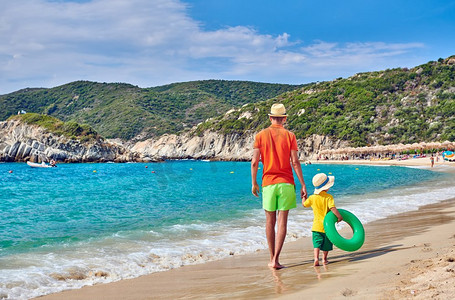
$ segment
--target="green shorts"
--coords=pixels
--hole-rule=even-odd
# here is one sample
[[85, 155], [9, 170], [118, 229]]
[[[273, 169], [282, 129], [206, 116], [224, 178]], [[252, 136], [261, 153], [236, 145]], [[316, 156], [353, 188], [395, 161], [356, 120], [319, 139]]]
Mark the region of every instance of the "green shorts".
[[333, 250], [333, 246], [332, 242], [328, 239], [325, 233], [314, 231], [312, 231], [312, 239], [314, 248], [318, 248], [323, 251], [329, 251]]
[[285, 210], [289, 210], [296, 207], [296, 198], [295, 185], [288, 183], [279, 183], [277, 184], [269, 185], [262, 188], [263, 208], [268, 211]]

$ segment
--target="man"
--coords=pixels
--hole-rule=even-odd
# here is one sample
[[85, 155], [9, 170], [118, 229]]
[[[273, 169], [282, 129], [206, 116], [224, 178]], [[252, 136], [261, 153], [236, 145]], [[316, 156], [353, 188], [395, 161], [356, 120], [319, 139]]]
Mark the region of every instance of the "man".
[[[266, 215], [266, 234], [270, 255], [269, 267], [277, 269], [284, 268], [279, 262], [279, 256], [286, 236], [288, 215], [289, 210], [296, 207], [296, 196], [294, 179], [292, 169], [293, 168], [300, 182], [301, 186], [300, 195], [302, 199], [306, 199], [307, 193], [297, 152], [298, 151], [296, 139], [295, 135], [283, 127], [287, 117], [285, 108], [283, 104], [273, 104], [269, 116], [271, 122], [271, 126], [263, 130], [256, 135], [254, 145], [253, 155], [251, 163], [252, 187], [252, 192], [257, 198], [259, 193], [259, 187], [257, 181], [257, 173], [260, 159], [263, 165], [262, 188], [263, 207]], [[278, 222], [277, 231], [275, 234], [275, 226], [278, 216]]]

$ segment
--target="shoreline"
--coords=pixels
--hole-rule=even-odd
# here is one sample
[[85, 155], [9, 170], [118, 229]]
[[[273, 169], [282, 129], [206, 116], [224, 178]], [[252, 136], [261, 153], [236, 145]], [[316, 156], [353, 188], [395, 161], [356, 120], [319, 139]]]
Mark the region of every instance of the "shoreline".
[[[431, 168], [431, 163], [429, 157], [425, 157], [423, 158], [412, 158], [404, 160], [360, 160], [362, 159], [356, 160], [325, 160], [311, 161], [312, 164], [337, 164], [360, 165], [364, 165], [395, 166], [416, 167]], [[436, 168], [446, 166], [449, 167], [455, 167], [455, 163], [446, 161], [445, 162], [442, 158], [437, 161], [435, 159], [433, 169], [438, 169]]]
[[[439, 299], [448, 299], [450, 295], [455, 295], [455, 277], [452, 272], [446, 271], [455, 268], [455, 263], [447, 261], [455, 256], [455, 198], [422, 207], [418, 210], [393, 216], [366, 224], [365, 229], [367, 236], [364, 246], [357, 252], [346, 252], [336, 248], [329, 255], [330, 264], [316, 268], [312, 266], [312, 247], [310, 237], [287, 243], [283, 248], [281, 262], [288, 267], [280, 270], [272, 270], [267, 267], [268, 253], [264, 250], [256, 253], [231, 257], [223, 260], [194, 265], [106, 284], [102, 284], [40, 297], [36, 299], [126, 299], [217, 299], [222, 298], [247, 299], [267, 299], [271, 298], [294, 299], [344, 299], [348, 296], [352, 299], [399, 299], [412, 296], [421, 295], [423, 299], [431, 298], [435, 293], [442, 292], [445, 296]], [[431, 266], [441, 263], [445, 265], [436, 269], [451, 277], [441, 283], [442, 287], [436, 287], [437, 279], [431, 289], [425, 276], [434, 274], [437, 270], [430, 267], [430, 259], [437, 259]], [[411, 281], [418, 276], [424, 278], [423, 283]], [[434, 293], [427, 296], [427, 292]]]
[[[417, 210], [395, 215], [366, 224], [367, 237], [364, 246], [359, 250], [353, 253], [340, 250], [335, 247], [329, 256], [331, 263], [326, 267], [313, 268], [312, 263], [312, 252], [311, 238], [303, 238], [296, 241], [285, 243], [280, 261], [288, 267], [281, 270], [271, 270], [267, 267], [268, 257], [267, 249], [250, 254], [234, 256], [221, 260], [188, 266], [111, 283], [101, 284], [39, 297], [36, 299], [168, 299], [261, 298], [300, 299], [304, 298], [333, 299], [350, 297], [352, 299], [377, 298], [398, 299], [423, 295], [421, 299], [433, 297], [436, 293], [443, 293], [442, 299], [455, 289], [455, 275], [448, 279], [449, 286], [438, 287], [435, 283], [430, 289], [427, 283], [425, 288], [414, 287], [413, 276], [436, 273], [434, 268], [428, 269], [429, 260], [435, 257], [442, 260], [434, 262], [433, 267], [438, 263], [449, 264], [439, 269], [443, 270], [452, 268], [447, 259], [455, 257], [455, 198], [421, 207]], [[455, 165], [441, 161], [431, 170], [455, 173]], [[409, 161], [398, 161], [400, 166], [405, 166], [430, 168], [429, 160], [417, 159], [416, 164], [409, 164]], [[322, 161], [326, 163], [359, 164], [359, 161]], [[377, 165], [377, 161], [363, 161], [360, 164]], [[385, 161], [379, 165], [394, 165], [389, 161]], [[429, 291], [434, 293], [430, 295], [424, 294]]]

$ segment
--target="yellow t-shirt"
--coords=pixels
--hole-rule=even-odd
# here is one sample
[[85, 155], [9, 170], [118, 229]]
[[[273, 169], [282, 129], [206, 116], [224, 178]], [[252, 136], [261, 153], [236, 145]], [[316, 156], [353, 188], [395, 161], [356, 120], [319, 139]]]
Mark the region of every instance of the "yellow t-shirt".
[[325, 233], [323, 223], [324, 218], [331, 208], [335, 207], [334, 200], [333, 196], [329, 194], [325, 191], [321, 191], [319, 195], [318, 194], [314, 194], [307, 198], [303, 205], [306, 207], [311, 207], [313, 210], [314, 217], [313, 221], [313, 225], [311, 230], [314, 231]]

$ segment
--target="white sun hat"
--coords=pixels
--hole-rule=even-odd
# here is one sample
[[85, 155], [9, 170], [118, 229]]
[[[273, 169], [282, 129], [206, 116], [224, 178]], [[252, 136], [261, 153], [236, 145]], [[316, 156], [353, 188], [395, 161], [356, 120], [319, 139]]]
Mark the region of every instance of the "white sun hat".
[[333, 186], [334, 184], [335, 177], [333, 176], [328, 176], [324, 173], [318, 173], [313, 177], [312, 182], [315, 188], [314, 194], [318, 194], [322, 191], [327, 189]]

